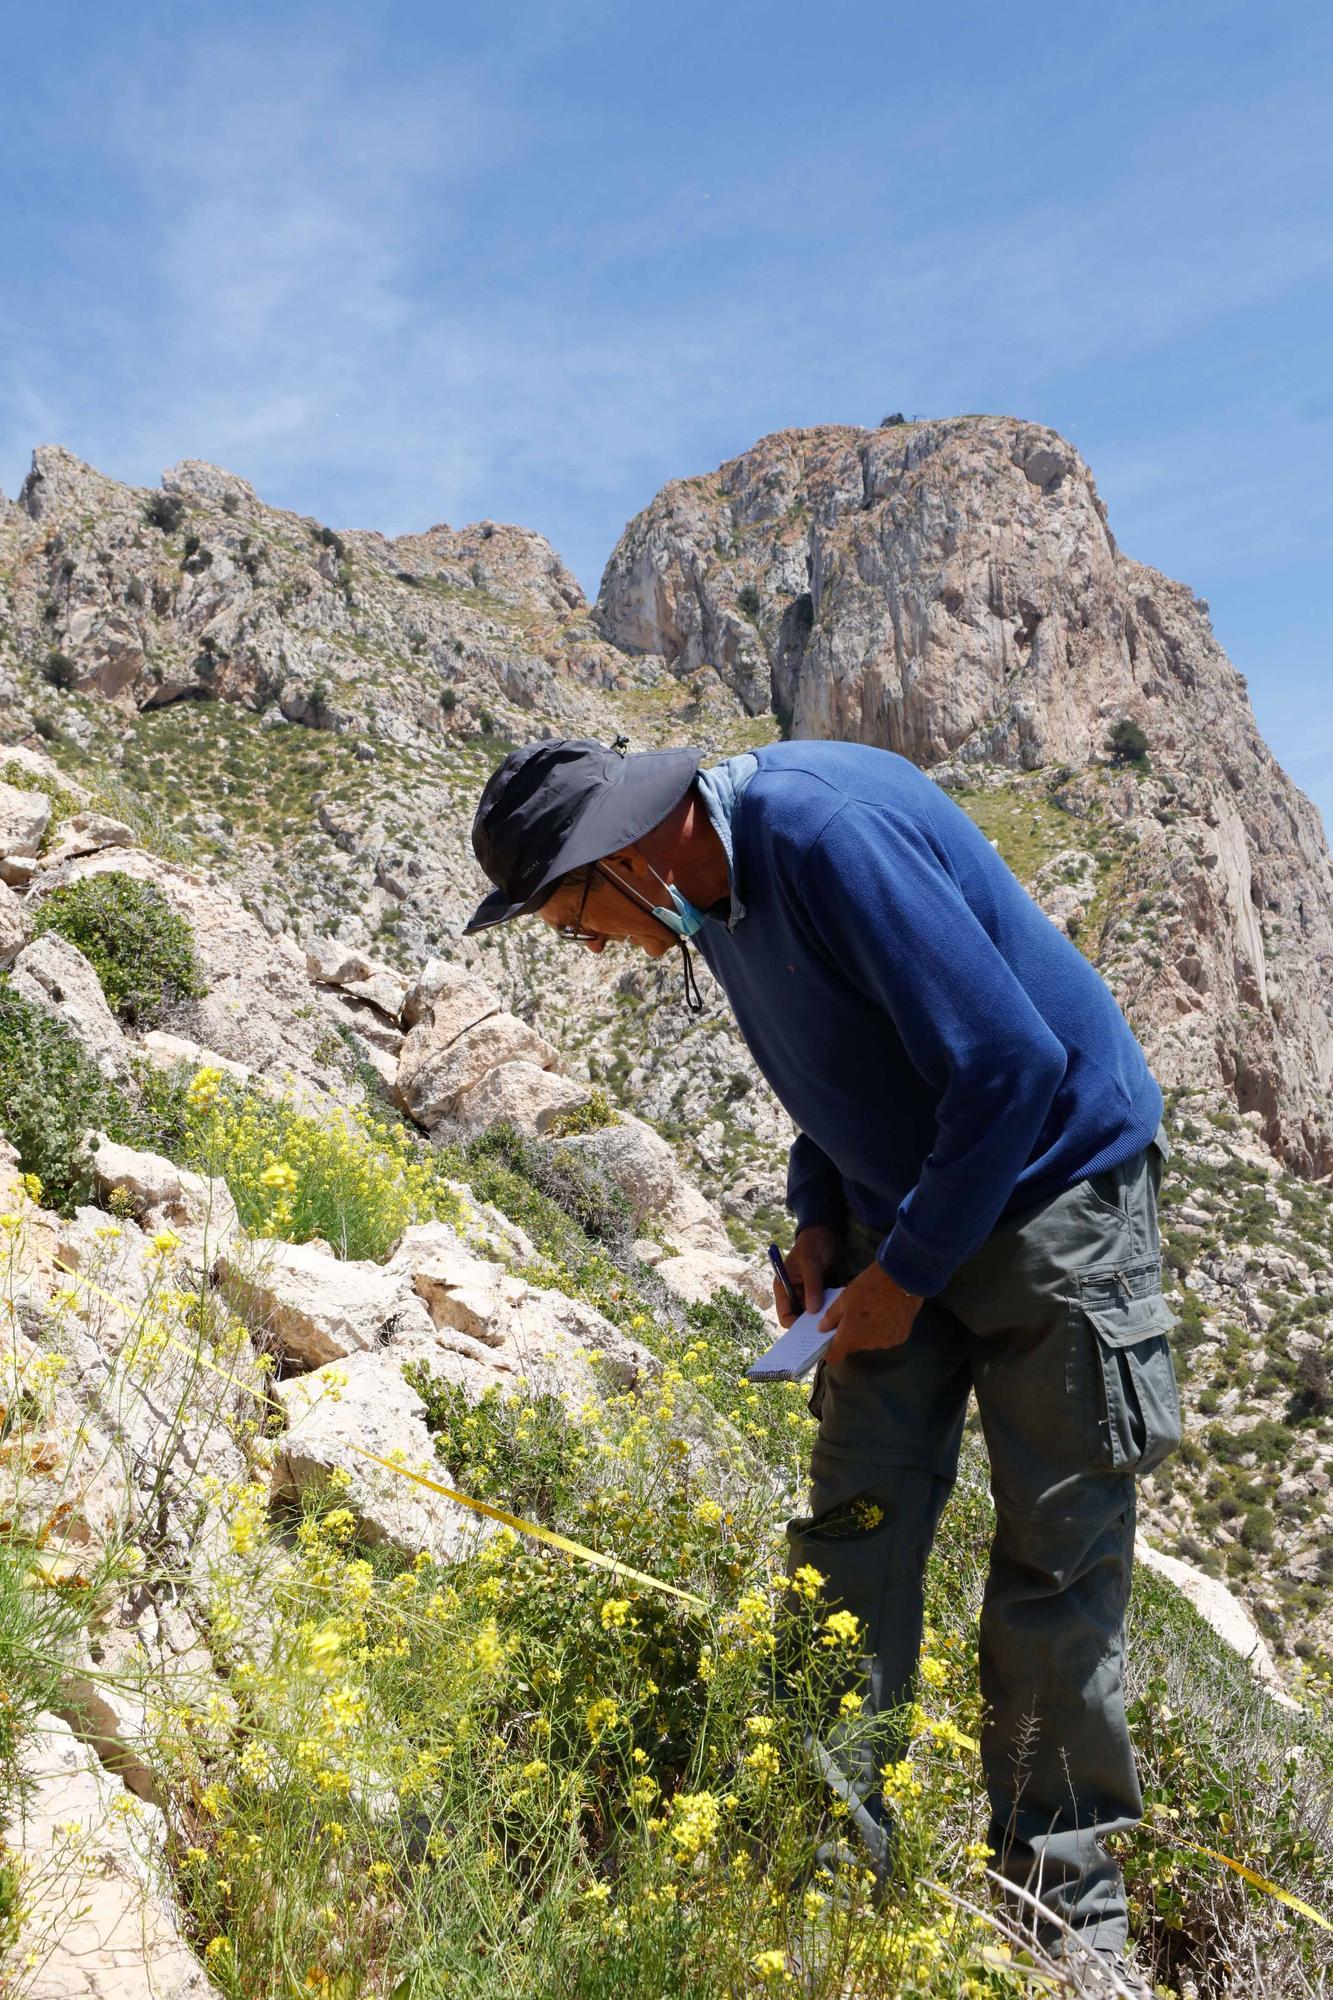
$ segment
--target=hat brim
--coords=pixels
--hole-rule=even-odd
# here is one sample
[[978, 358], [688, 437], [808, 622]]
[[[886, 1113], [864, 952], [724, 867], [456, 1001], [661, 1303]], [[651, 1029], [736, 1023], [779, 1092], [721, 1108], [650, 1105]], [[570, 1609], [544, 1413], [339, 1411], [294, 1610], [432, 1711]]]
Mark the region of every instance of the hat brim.
[[635, 753], [625, 757], [620, 781], [593, 794], [534, 889], [524, 898], [512, 901], [503, 889], [495, 888], [482, 900], [463, 930], [465, 936], [537, 911], [554, 891], [560, 879], [572, 870], [613, 854], [649, 832], [678, 804], [693, 783], [701, 761], [700, 753], [692, 749]]

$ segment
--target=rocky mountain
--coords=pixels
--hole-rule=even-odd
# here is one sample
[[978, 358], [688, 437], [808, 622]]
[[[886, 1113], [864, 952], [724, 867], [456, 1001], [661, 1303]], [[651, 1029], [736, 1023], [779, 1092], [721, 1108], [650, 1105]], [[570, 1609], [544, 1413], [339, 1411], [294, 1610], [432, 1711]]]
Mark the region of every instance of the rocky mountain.
[[[1327, 1382], [1333, 870], [1317, 817], [1262, 744], [1244, 690], [1191, 593], [1120, 553], [1086, 465], [1056, 433], [1009, 419], [962, 418], [933, 423], [779, 433], [708, 476], [672, 482], [624, 531], [592, 609], [548, 543], [528, 530], [487, 522], [390, 540], [270, 509], [236, 476], [187, 461], [151, 492], [120, 486], [53, 447], [40, 450], [17, 502], [0, 504], [0, 735], [49, 756], [167, 866], [161, 876], [240, 896], [269, 938], [270, 989], [286, 963], [333, 965], [360, 951], [406, 979], [434, 956], [485, 982], [531, 1038], [527, 1056], [473, 1105], [477, 1116], [553, 1111], [551, 1050], [579, 1088], [597, 1087], [653, 1124], [718, 1205], [740, 1254], [779, 1228], [786, 1125], [715, 996], [698, 1022], [681, 1016], [674, 967], [593, 964], [529, 924], [473, 941], [458, 935], [480, 887], [466, 836], [477, 791], [508, 743], [548, 733], [624, 734], [639, 746], [692, 739], [717, 755], [789, 732], [859, 736], [909, 754], [955, 793], [1038, 897], [1113, 983], [1177, 1108], [1177, 1273], [1196, 1447], [1154, 1481], [1149, 1498], [1166, 1543], [1245, 1586], [1274, 1639], [1327, 1644], [1326, 1524], [1333, 1441]], [[296, 1076], [310, 1071], [310, 1045], [236, 990], [225, 1008], [209, 1000], [192, 1039], [262, 1069], [280, 1041]], [[325, 983], [320, 994], [372, 1088], [393, 1088], [405, 1029], [356, 993]], [[1107, 734], [1127, 722], [1142, 736], [1117, 756]]]
[[[1054, 433], [1000, 419], [782, 433], [706, 478], [675, 482], [628, 526], [593, 606], [538, 534], [486, 521], [391, 540], [270, 509], [235, 476], [192, 461], [132, 490], [54, 449], [0, 502], [0, 1986], [42, 1999], [450, 1990], [484, 1956], [507, 1991], [534, 1974], [543, 1893], [560, 1973], [625, 1953], [625, 1991], [655, 1992], [687, 1924], [700, 1922], [700, 1992], [756, 1990], [809, 1965], [809, 1936], [755, 1948], [751, 1852], [825, 1838], [817, 1793], [774, 1784], [789, 1747], [765, 1709], [783, 1518], [812, 1429], [802, 1392], [747, 1392], [788, 1126], [714, 995], [702, 1018], [680, 1012], [674, 966], [594, 963], [535, 925], [464, 941], [480, 883], [466, 837], [486, 773], [515, 741], [576, 732], [732, 752], [785, 733], [856, 735], [912, 755], [958, 799], [1114, 985], [1167, 1085], [1175, 1156], [1163, 1192], [1168, 1287], [1186, 1412], [1183, 1449], [1144, 1485], [1130, 1687], [1150, 1828], [1130, 1873], [1146, 1963], [1174, 1992], [1223, 1996], [1262, 1962], [1266, 1991], [1305, 1996], [1322, 1975], [1306, 1937], [1204, 1872], [1188, 1878], [1161, 1826], [1184, 1810], [1199, 1840], [1321, 1898], [1327, 1881], [1326, 1681], [1333, 1650], [1332, 869], [1316, 817], [1257, 735], [1243, 687], [1183, 588], [1117, 551], [1086, 467]], [[937, 1924], [936, 1880], [975, 1901], [974, 1646], [979, 1567], [989, 1526], [979, 1451], [968, 1451], [932, 1573], [930, 1714], [921, 1709], [901, 1810], [919, 1798], [924, 1845], [896, 1933], [865, 1911], [869, 1992], [1023, 1992], [985, 1921]], [[504, 1508], [572, 1534], [584, 1556], [526, 1553]], [[559, 1826], [561, 1887], [538, 1888], [541, 1844]], [[637, 1973], [629, 1951], [667, 1913]]]
[[[1096, 897], [1079, 939], [1116, 986], [1166, 1083], [1189, 1089], [1222, 1081], [1242, 1113], [1258, 1110], [1266, 1143], [1299, 1174], [1324, 1176], [1333, 1168], [1333, 870], [1317, 813], [1277, 766], [1257, 730], [1244, 684], [1214, 640], [1205, 603], [1119, 550], [1087, 466], [1057, 434], [1022, 422], [962, 418], [864, 431], [840, 426], [777, 434], [708, 476], [673, 482], [627, 528], [606, 569], [595, 614], [600, 630], [624, 648], [662, 657], [681, 676], [710, 661], [751, 714], [772, 709], [795, 736], [846, 737], [887, 746], [961, 788], [995, 770], [1044, 775], [1022, 789], [1084, 822], [1099, 802], [1128, 836], [1112, 893]], [[1105, 789], [1107, 729], [1127, 718], [1144, 731], [1153, 779]], [[1087, 897], [1062, 897], [1065, 914], [1086, 916]]]

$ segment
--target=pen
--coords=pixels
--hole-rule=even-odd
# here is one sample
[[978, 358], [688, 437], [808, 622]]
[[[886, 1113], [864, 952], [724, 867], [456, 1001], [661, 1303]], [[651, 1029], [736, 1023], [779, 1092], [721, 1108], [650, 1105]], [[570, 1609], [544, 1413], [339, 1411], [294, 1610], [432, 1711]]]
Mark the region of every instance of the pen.
[[767, 1254], [780, 1282], [787, 1294], [788, 1300], [794, 1313], [800, 1310], [793, 1282], [788, 1272], [782, 1255], [776, 1243], [770, 1243]]

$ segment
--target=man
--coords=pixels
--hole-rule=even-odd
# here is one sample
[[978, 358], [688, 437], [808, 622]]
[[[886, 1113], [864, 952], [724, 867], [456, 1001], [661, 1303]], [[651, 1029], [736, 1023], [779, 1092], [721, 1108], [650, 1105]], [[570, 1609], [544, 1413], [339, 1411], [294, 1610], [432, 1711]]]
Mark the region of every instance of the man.
[[[1128, 1935], [1123, 1879], [1103, 1840], [1138, 1821], [1142, 1803], [1125, 1721], [1121, 1670], [1135, 1518], [1135, 1481], [1179, 1442], [1179, 1418], [1161, 1287], [1156, 1195], [1166, 1149], [1160, 1091], [1106, 984], [1031, 899], [960, 807], [906, 760], [867, 745], [784, 742], [704, 770], [692, 750], [625, 756], [591, 743], [554, 741], [515, 751], [487, 783], [475, 818], [473, 846], [494, 887], [468, 931], [531, 912], [592, 952], [626, 939], [655, 957], [680, 946], [692, 937], [727, 996], [754, 1058], [797, 1126], [787, 1185], [797, 1233], [786, 1263], [805, 1307], [819, 1309], [831, 1279], [848, 1282], [821, 1322], [836, 1335], [815, 1379], [812, 1515], [789, 1523], [790, 1564], [811, 1563], [866, 1629], [870, 1708], [887, 1712], [909, 1699], [921, 1636], [923, 1566], [955, 1472], [969, 1391], [976, 1391], [998, 1517], [981, 1622], [982, 1750], [998, 1869], [1053, 1913], [1047, 1935], [1116, 1959]], [[874, 1771], [883, 1751], [853, 1773], [871, 1822], [883, 1818]]]

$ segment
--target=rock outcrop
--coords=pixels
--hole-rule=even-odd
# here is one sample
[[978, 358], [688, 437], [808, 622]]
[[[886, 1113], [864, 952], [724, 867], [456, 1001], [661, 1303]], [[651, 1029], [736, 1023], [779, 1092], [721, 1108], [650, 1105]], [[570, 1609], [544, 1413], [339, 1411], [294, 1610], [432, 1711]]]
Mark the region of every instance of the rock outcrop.
[[1014, 420], [976, 417], [862, 430], [838, 426], [775, 434], [710, 475], [672, 482], [626, 530], [604, 574], [595, 615], [604, 634], [624, 647], [662, 654], [680, 677], [713, 666], [752, 713], [772, 707], [793, 736], [846, 737], [889, 747], [954, 784], [989, 770], [1082, 769], [1105, 757], [1108, 727], [1127, 717], [1146, 732], [1156, 786], [1126, 778], [1112, 810], [1137, 850], [1123, 890], [1125, 903], [1152, 897], [1156, 932], [1153, 966], [1120, 966], [1093, 941], [1167, 1083], [1195, 1087], [1223, 1078], [1241, 1111], [1259, 1110], [1270, 1146], [1300, 1173], [1333, 1170], [1333, 1031], [1326, 1001], [1333, 964], [1333, 869], [1316, 811], [1278, 768], [1258, 732], [1243, 683], [1214, 640], [1205, 604], [1118, 549], [1087, 465], [1057, 433]]

